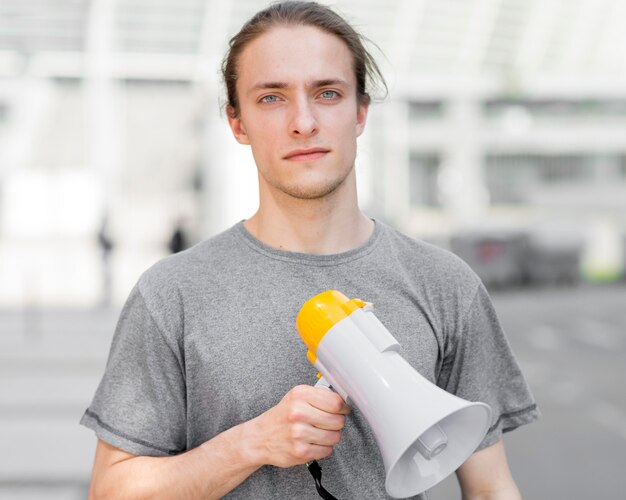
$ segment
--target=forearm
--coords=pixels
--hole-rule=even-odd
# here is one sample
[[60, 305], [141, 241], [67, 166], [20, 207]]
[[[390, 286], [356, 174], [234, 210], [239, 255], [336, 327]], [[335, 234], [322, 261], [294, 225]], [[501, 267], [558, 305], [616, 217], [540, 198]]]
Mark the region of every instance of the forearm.
[[100, 441], [97, 448], [90, 493], [90, 500], [107, 498], [124, 499], [212, 499], [221, 498], [236, 487], [263, 465], [268, 464], [280, 467], [290, 467], [328, 456], [340, 439], [340, 431], [345, 424], [345, 416], [350, 410], [340, 396], [330, 391], [309, 386], [297, 386], [287, 393], [277, 405], [255, 418], [227, 430], [192, 450], [174, 457], [150, 457], [133, 455]]
[[515, 484], [513, 484], [508, 486], [487, 491], [469, 493], [467, 494], [463, 493], [462, 498], [464, 500], [521, 500], [521, 496], [519, 491]]
[[493, 445], [475, 453], [457, 470], [457, 475], [461, 488], [463, 500], [520, 500], [521, 496], [508, 466], [503, 440], [499, 441]]
[[249, 448], [242, 445], [246, 440], [247, 429], [245, 423], [224, 432], [194, 449], [179, 455], [170, 457], [158, 457], [134, 456], [117, 461], [95, 473], [90, 494], [91, 499], [111, 498], [120, 499], [201, 499], [215, 499], [220, 498], [235, 488], [262, 465]]

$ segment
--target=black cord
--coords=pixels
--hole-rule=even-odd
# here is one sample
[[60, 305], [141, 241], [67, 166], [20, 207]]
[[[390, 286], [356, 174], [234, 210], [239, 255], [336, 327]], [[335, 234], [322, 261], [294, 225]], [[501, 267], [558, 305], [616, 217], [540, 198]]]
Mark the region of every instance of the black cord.
[[311, 461], [313, 462], [307, 463], [307, 467], [312, 476], [313, 476], [318, 494], [325, 500], [338, 500], [324, 488], [321, 483], [322, 473], [321, 467], [316, 460]]

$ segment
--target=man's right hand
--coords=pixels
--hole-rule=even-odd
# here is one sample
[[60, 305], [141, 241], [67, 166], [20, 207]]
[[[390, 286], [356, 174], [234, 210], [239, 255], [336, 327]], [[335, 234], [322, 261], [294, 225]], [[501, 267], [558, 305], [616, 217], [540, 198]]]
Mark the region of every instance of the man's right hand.
[[193, 449], [175, 456], [159, 457], [133, 455], [99, 440], [90, 487], [90, 499], [110, 498], [191, 499], [218, 499], [230, 492], [255, 471], [266, 464], [288, 467], [328, 456], [341, 437], [340, 432], [345, 423], [345, 416], [350, 410], [338, 394], [326, 389], [303, 385], [295, 387], [287, 393], [279, 403], [254, 419], [232, 427]]
[[327, 389], [303, 385], [299, 385], [290, 390], [278, 404], [259, 416], [244, 424], [246, 437], [244, 441], [255, 462], [283, 467], [290, 467], [326, 457], [332, 453], [333, 448], [341, 439], [341, 431], [345, 424], [345, 416], [352, 410], [339, 395]]

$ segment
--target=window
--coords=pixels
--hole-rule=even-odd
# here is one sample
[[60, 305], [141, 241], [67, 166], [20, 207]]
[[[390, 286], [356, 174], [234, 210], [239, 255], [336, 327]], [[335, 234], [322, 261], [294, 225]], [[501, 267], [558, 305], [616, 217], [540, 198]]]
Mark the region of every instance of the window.
[[440, 156], [436, 153], [430, 153], [420, 152], [411, 154], [409, 178], [410, 190], [410, 203], [411, 207], [436, 207], [440, 206], [438, 191], [438, 178], [440, 163]]
[[517, 204], [526, 202], [531, 190], [545, 188], [552, 186], [580, 185], [591, 182], [609, 185], [620, 178], [626, 178], [626, 155], [613, 155], [589, 154], [577, 155], [559, 154], [551, 155], [529, 154], [487, 155], [485, 162], [485, 170], [487, 186], [492, 204]]
[[435, 101], [414, 101], [409, 103], [409, 117], [411, 122], [436, 119], [440, 119], [444, 116], [445, 108], [443, 101]]
[[532, 118], [575, 118], [580, 119], [595, 118], [626, 118], [626, 100], [622, 99], [607, 100], [595, 99], [539, 99], [517, 98], [497, 98], [488, 100], [483, 103], [483, 111], [485, 116], [489, 118], [498, 118], [512, 108], [521, 108], [527, 111]]

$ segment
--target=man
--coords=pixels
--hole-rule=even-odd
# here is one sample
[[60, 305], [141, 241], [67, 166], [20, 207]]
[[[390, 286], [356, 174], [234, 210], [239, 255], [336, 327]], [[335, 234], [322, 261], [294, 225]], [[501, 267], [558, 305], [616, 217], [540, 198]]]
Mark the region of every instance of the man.
[[408, 238], [380, 222], [369, 219], [358, 209], [354, 165], [357, 138], [365, 127], [368, 109], [367, 79], [378, 71], [354, 30], [331, 10], [314, 3], [284, 2], [256, 14], [233, 39], [223, 67], [228, 96], [228, 120], [236, 141], [251, 147], [258, 169], [260, 201], [256, 214], [219, 235], [159, 263], [141, 277], [122, 311], [103, 380], [81, 423], [95, 430], [99, 438], [90, 493], [91, 498], [318, 498], [304, 463], [324, 458], [324, 485], [338, 498], [386, 498], [381, 457], [367, 423], [335, 393], [311, 386], [315, 377], [293, 323], [304, 301], [328, 288], [377, 303], [377, 315], [400, 342], [404, 357], [429, 380], [466, 399], [486, 401], [494, 411], [492, 427], [480, 447], [457, 472], [465, 498], [520, 498], [507, 464], [501, 434], [536, 419], [537, 410], [498, 324], [486, 292], [474, 274], [451, 254]]

